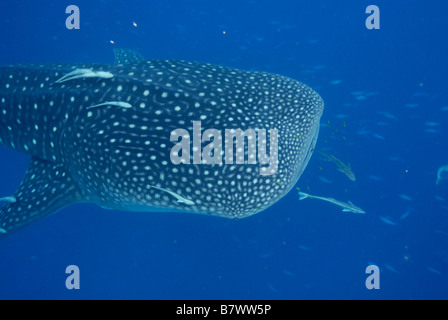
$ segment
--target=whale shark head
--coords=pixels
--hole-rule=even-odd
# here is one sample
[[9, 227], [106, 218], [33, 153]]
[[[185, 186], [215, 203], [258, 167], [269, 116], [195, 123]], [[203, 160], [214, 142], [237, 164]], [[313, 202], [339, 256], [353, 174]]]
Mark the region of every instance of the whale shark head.
[[308, 163], [318, 136], [320, 119], [324, 104], [320, 96], [309, 87], [295, 80], [275, 74], [241, 70], [211, 64], [168, 60], [143, 61], [141, 56], [120, 51], [117, 55], [122, 63], [111, 65], [44, 65], [12, 66], [0, 68], [0, 116], [0, 143], [31, 155], [32, 159], [25, 178], [15, 195], [0, 210], [0, 231], [7, 233], [70, 204], [78, 202], [91, 202], [107, 208], [137, 211], [184, 211], [233, 218], [242, 218], [264, 210], [280, 199], [294, 186]]

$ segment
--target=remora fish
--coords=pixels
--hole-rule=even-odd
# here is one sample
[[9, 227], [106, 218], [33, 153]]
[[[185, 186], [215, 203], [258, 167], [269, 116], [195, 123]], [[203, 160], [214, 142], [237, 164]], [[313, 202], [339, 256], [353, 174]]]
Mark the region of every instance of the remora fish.
[[[5, 203], [0, 209], [0, 234], [7, 234], [69, 205], [80, 202], [91, 202], [107, 208], [129, 211], [184, 211], [233, 218], [247, 217], [267, 208], [284, 196], [294, 185], [307, 165], [315, 145], [324, 104], [319, 95], [307, 86], [290, 78], [268, 73], [244, 71], [211, 64], [166, 60], [144, 61], [140, 55], [127, 50], [116, 50], [117, 65], [79, 64], [21, 65], [0, 67], [0, 144], [31, 155], [31, 160], [24, 179], [14, 195], [2, 198]], [[212, 128], [223, 132], [227, 129], [278, 129], [278, 144], [274, 146], [278, 157], [278, 169], [273, 175], [261, 175], [260, 170], [266, 169], [266, 164], [249, 164], [246, 158], [243, 164], [228, 163], [196, 164], [191, 163], [173, 164], [170, 160], [171, 146], [170, 133], [180, 128], [192, 131], [192, 121], [202, 121], [202, 128]], [[267, 140], [266, 150], [270, 150], [270, 139]]]
[[348, 203], [343, 202], [330, 198], [323, 197], [311, 195], [308, 194], [303, 192], [299, 192], [299, 200], [302, 200], [307, 198], [314, 199], [312, 198], [317, 199], [329, 202], [340, 207], [342, 207], [344, 212], [350, 212], [362, 214], [365, 214], [365, 211], [362, 209], [353, 204], [352, 202], [348, 201]]
[[316, 149], [317, 153], [318, 152], [331, 161], [335, 163], [338, 168], [338, 170], [345, 174], [350, 180], [355, 181], [355, 175], [351, 169], [351, 168], [350, 164], [346, 164], [344, 163], [334, 156], [323, 152], [323, 151]]

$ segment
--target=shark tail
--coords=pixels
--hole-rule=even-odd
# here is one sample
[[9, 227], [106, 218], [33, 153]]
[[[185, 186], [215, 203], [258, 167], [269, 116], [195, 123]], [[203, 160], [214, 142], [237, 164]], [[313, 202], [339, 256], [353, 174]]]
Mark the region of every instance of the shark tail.
[[310, 197], [310, 195], [306, 193], [302, 192], [299, 191], [299, 200], [302, 200]]
[[50, 162], [33, 157], [29, 165], [24, 178], [14, 196], [2, 197], [0, 201], [7, 203], [0, 207], [0, 239], [23, 227], [48, 215], [72, 203], [79, 202], [81, 198], [81, 194], [78, 188], [74, 183], [68, 171], [60, 164]]

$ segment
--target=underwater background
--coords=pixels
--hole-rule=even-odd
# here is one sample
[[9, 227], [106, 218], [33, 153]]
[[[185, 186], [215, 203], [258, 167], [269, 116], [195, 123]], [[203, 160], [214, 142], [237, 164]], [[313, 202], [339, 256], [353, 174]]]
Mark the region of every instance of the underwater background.
[[[71, 62], [113, 64], [113, 47], [137, 50], [148, 59], [180, 59], [213, 63], [248, 70], [266, 71], [287, 76], [309, 85], [326, 101], [317, 147], [351, 165], [357, 181], [351, 181], [318, 153], [314, 153], [298, 184], [284, 198], [261, 213], [240, 221], [183, 213], [143, 213], [111, 211], [87, 203], [70, 206], [11, 235], [0, 242], [0, 299], [448, 299], [448, 172], [442, 172], [442, 179], [436, 184], [438, 168], [448, 164], [448, 29], [446, 24], [447, 0], [415, 1], [232, 0], [227, 1], [197, 0], [140, 0], [46, 1], [0, 1], [0, 64]], [[0, 197], [12, 195], [21, 182], [30, 157], [0, 146]], [[352, 202], [366, 211], [365, 215], [341, 211], [340, 207], [314, 199], [300, 200], [296, 188], [308, 193]], [[80, 290], [69, 290], [65, 287], [66, 269], [71, 264], [80, 268]], [[380, 29], [369, 30], [365, 26], [367, 5], [377, 5], [380, 10]], [[80, 10], [80, 30], [68, 30], [65, 25], [68, 5], [77, 5]], [[380, 271], [380, 289], [366, 289], [366, 267], [377, 264]]]

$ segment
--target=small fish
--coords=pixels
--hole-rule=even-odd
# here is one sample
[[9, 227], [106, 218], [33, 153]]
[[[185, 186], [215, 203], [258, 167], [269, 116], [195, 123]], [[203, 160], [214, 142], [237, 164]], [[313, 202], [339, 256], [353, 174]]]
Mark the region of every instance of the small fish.
[[435, 127], [440, 125], [440, 123], [431, 121], [427, 121], [429, 122], [425, 122], [424, 125], [431, 127]]
[[295, 277], [296, 275], [296, 274], [286, 269], [285, 270], [284, 268], [283, 273], [288, 276]]
[[396, 119], [398, 118], [394, 115], [388, 112], [383, 111], [379, 111], [376, 113], [378, 113], [389, 119]]
[[323, 182], [328, 184], [332, 184], [332, 181], [329, 180], [322, 176], [317, 177]]
[[307, 251], [311, 251], [311, 248], [307, 246], [303, 245], [298, 245], [298, 249], [299, 248], [302, 250]]
[[332, 85], [336, 85], [342, 83], [342, 80], [334, 80], [329, 83]]
[[356, 133], [360, 135], [366, 135], [372, 133], [365, 127], [360, 128], [359, 131], [358, 129]]
[[356, 180], [355, 175], [352, 170], [350, 164], [346, 164], [344, 163], [334, 156], [329, 154], [324, 153], [324, 152], [317, 149], [314, 149], [328, 159], [335, 163], [338, 168], [338, 170], [346, 175], [351, 181], [355, 181]]
[[381, 140], [385, 140], [385, 137], [380, 135], [376, 133], [373, 133], [372, 136], [376, 138]]
[[428, 266], [427, 269], [432, 272], [436, 274], [441, 275], [441, 272], [438, 270]]
[[396, 223], [392, 221], [390, 217], [379, 216], [379, 219], [385, 223], [391, 225], [396, 226]]
[[323, 197], [310, 195], [306, 193], [302, 192], [299, 192], [299, 200], [302, 200], [308, 198], [321, 200], [326, 201], [343, 208], [342, 212], [350, 212], [362, 214], [365, 214], [365, 211], [362, 209], [353, 204], [352, 202], [348, 201], [348, 203], [343, 202], [330, 198]]
[[401, 221], [402, 220], [408, 217], [409, 215], [412, 211], [413, 210], [409, 210], [407, 211], [400, 216]]
[[398, 195], [404, 200], [409, 201], [413, 201], [413, 200], [410, 196], [403, 194]]
[[437, 176], [436, 185], [438, 185], [439, 184], [441, 180], [446, 180], [446, 178], [442, 178], [442, 173], [444, 172], [448, 172], [448, 165], [445, 165], [443, 166], [438, 169]]
[[278, 291], [276, 288], [269, 283], [267, 285], [270, 290], [275, 293]]
[[390, 265], [386, 264], [383, 265], [388, 269], [388, 270], [393, 272], [397, 274], [399, 274], [399, 273], [395, 268]]

